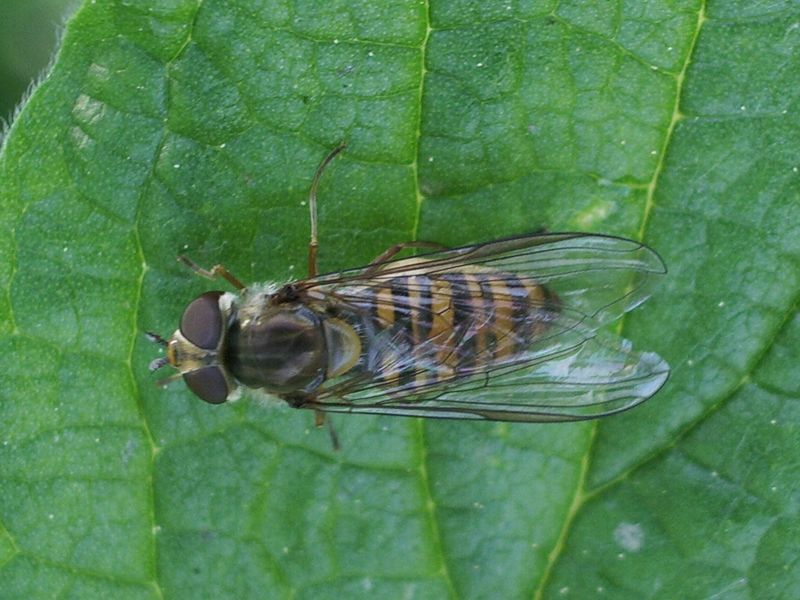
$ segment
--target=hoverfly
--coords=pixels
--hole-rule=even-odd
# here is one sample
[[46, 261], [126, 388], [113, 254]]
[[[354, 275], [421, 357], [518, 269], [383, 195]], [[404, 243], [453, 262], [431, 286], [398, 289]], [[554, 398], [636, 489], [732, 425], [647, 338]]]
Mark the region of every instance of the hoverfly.
[[[629, 342], [600, 329], [646, 300], [657, 280], [667, 272], [657, 253], [637, 241], [610, 236], [578, 233], [547, 233], [523, 236], [450, 249], [423, 242], [395, 245], [366, 266], [317, 276], [316, 190], [323, 170], [343, 148], [342, 144], [326, 157], [316, 171], [310, 191], [311, 231], [308, 278], [284, 284], [245, 286], [221, 265], [205, 271], [184, 257], [178, 258], [202, 276], [226, 278], [239, 292], [208, 291], [187, 305], [175, 334], [168, 340], [151, 333], [150, 338], [166, 347], [166, 356], [151, 362], [151, 371], [169, 364], [178, 371], [164, 383], [181, 377], [198, 398], [215, 405], [238, 398], [244, 388], [259, 389], [296, 407], [315, 410], [320, 425], [326, 412], [356, 413], [523, 422], [572, 421], [606, 416], [631, 408], [657, 393], [669, 375], [669, 365], [655, 353], [633, 351]], [[401, 249], [421, 246], [429, 251], [411, 258], [396, 258]]]

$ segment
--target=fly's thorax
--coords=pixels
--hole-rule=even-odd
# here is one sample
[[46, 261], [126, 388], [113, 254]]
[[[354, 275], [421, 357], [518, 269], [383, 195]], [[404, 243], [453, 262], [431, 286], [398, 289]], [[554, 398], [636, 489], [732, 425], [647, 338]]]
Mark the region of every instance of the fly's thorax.
[[230, 324], [224, 360], [232, 375], [243, 385], [276, 394], [310, 394], [331, 375], [335, 376], [350, 368], [357, 362], [360, 351], [358, 336], [348, 324], [328, 316], [301, 302], [272, 304], [266, 299], [246, 298]]
[[228, 325], [235, 311], [236, 295], [219, 291], [211, 291], [200, 295], [188, 305], [183, 314], [179, 328], [170, 339], [167, 346], [167, 361], [179, 371], [188, 387], [201, 399], [212, 404], [218, 404], [234, 398], [238, 392], [238, 386], [226, 367], [222, 358], [227, 341]]

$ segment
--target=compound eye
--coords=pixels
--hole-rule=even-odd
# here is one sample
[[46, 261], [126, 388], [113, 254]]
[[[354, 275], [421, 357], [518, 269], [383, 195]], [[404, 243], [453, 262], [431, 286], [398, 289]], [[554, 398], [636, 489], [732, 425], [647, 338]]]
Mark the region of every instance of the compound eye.
[[211, 291], [201, 295], [190, 303], [185, 310], [181, 319], [180, 331], [187, 340], [199, 347], [206, 350], [213, 350], [217, 348], [221, 338], [223, 325], [221, 312], [219, 306], [219, 299], [223, 292], [219, 291]]
[[205, 402], [212, 404], [220, 404], [225, 402], [229, 393], [228, 384], [224, 374], [220, 368], [216, 366], [209, 366], [183, 374], [183, 379], [192, 392]]

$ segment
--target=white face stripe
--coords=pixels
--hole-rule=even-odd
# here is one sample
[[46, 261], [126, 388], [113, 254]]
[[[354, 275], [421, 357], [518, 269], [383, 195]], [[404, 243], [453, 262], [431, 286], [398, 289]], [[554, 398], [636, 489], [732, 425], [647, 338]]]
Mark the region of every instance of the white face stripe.
[[227, 317], [231, 314], [238, 299], [236, 295], [230, 292], [225, 292], [219, 297], [218, 304], [221, 312], [223, 316], [223, 320], [227, 322]]

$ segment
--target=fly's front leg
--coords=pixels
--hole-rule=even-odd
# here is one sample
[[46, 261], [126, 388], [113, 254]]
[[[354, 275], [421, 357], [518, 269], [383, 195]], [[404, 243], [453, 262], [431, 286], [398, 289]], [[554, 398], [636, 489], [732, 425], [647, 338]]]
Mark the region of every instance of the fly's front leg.
[[240, 281], [221, 264], [217, 264], [208, 270], [201, 267], [184, 255], [178, 255], [177, 260], [199, 275], [207, 278], [213, 280], [221, 276], [238, 290], [243, 290], [246, 286]]

